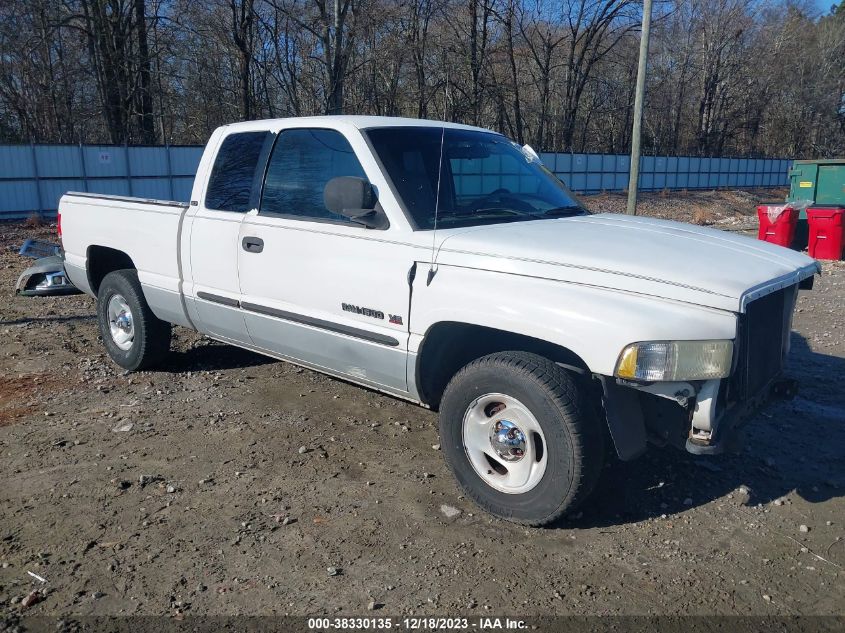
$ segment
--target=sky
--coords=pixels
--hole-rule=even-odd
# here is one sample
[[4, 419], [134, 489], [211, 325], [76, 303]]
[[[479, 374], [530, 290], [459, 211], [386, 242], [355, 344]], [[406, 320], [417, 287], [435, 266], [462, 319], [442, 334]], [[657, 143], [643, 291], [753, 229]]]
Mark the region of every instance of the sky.
[[814, 0], [814, 3], [818, 10], [824, 14], [828, 14], [831, 5], [836, 4], [837, 6], [840, 2], [837, 0]]

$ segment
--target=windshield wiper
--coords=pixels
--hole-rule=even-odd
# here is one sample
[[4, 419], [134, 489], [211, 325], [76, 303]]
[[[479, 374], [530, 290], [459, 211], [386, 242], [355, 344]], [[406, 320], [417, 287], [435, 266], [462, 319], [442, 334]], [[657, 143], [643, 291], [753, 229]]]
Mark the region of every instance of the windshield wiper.
[[577, 205], [569, 205], [567, 206], [555, 207], [544, 212], [542, 215], [548, 217], [564, 217], [584, 214], [584, 209]]
[[456, 218], [479, 217], [504, 214], [518, 216], [525, 215], [522, 213], [511, 209], [501, 208], [486, 208], [484, 209], [477, 209], [470, 211], [440, 211], [441, 214]]

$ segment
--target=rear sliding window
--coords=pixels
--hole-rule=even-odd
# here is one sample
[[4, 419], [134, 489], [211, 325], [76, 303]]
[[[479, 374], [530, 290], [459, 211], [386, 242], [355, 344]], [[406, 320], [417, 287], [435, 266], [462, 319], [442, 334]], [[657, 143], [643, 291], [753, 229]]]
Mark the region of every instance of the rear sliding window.
[[254, 207], [257, 200], [252, 200], [253, 184], [256, 179], [256, 168], [264, 147], [270, 136], [269, 132], [260, 131], [231, 134], [225, 138], [217, 154], [209, 181], [205, 199], [205, 207], [210, 209], [245, 213]]

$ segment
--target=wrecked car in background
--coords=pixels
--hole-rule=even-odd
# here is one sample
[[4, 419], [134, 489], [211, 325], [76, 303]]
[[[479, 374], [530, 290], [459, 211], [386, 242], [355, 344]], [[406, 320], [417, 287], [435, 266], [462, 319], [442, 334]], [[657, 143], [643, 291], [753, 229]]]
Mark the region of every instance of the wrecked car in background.
[[61, 245], [30, 239], [23, 244], [19, 252], [20, 255], [36, 258], [36, 262], [22, 273], [18, 278], [16, 285], [16, 293], [25, 296], [49, 296], [81, 294], [80, 290], [69, 280], [64, 268], [64, 261], [61, 251]]

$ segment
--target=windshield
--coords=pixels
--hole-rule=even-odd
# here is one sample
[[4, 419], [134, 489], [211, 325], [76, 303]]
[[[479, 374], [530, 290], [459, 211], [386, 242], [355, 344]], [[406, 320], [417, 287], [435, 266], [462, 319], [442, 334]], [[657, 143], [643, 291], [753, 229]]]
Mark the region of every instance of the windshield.
[[501, 135], [478, 131], [433, 127], [386, 127], [367, 130], [366, 134], [407, 210], [418, 229], [434, 228], [435, 198], [438, 187], [441, 135], [443, 139], [443, 152], [437, 225], [444, 228], [502, 222], [581, 215], [587, 213], [575, 197], [540, 161], [537, 157]]

